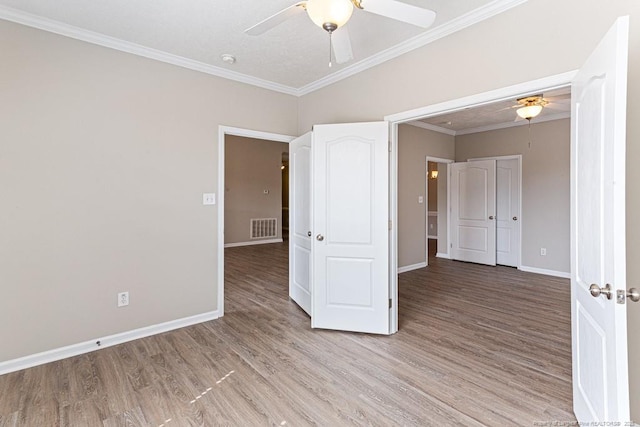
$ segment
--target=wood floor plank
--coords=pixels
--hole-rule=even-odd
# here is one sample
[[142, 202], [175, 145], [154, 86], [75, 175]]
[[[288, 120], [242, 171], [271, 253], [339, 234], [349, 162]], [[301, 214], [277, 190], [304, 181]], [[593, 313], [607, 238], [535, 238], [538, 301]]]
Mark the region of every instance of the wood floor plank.
[[429, 267], [399, 275], [399, 332], [389, 337], [310, 329], [310, 318], [288, 298], [287, 244], [271, 244], [225, 249], [225, 317], [0, 377], [0, 426], [261, 426], [345, 426], [480, 426], [531, 425], [537, 421], [576, 421], [572, 414], [570, 310], [569, 280], [516, 271], [512, 268], [483, 266], [430, 257]]

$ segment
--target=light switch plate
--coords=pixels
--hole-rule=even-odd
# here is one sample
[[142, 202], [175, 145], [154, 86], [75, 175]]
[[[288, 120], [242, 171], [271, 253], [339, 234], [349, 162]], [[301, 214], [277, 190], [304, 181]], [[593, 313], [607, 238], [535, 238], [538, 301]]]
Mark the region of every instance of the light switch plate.
[[215, 193], [203, 193], [203, 205], [214, 205], [216, 204], [215, 197]]
[[422, 204], [424, 200], [423, 197], [424, 196], [419, 196], [418, 199], [418, 203], [421, 204]]

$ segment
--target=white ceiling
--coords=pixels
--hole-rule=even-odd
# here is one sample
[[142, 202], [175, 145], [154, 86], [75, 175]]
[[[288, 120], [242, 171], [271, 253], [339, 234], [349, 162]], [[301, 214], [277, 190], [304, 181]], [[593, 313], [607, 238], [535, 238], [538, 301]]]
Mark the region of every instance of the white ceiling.
[[[526, 120], [519, 118], [516, 113], [518, 105], [515, 98], [468, 108], [453, 112], [430, 117], [412, 122], [409, 124], [453, 135], [461, 135], [527, 124]], [[571, 104], [570, 99], [570, 86], [542, 93], [544, 99], [549, 102], [538, 116], [530, 122], [535, 123], [566, 118], [570, 117]], [[524, 94], [522, 97], [536, 95], [540, 95], [540, 93]]]
[[[90, 0], [0, 0], [0, 18], [24, 24], [213, 74], [296, 95], [304, 94], [468, 26], [518, 5], [527, 0], [400, 0], [406, 3], [436, 11], [437, 17], [433, 26], [426, 30], [356, 9], [347, 25], [352, 41], [354, 60], [328, 68], [328, 34], [313, 24], [306, 14], [301, 14], [260, 36], [247, 36], [243, 30], [292, 4], [297, 0]], [[238, 60], [231, 66], [221, 61], [221, 54], [233, 54]]]

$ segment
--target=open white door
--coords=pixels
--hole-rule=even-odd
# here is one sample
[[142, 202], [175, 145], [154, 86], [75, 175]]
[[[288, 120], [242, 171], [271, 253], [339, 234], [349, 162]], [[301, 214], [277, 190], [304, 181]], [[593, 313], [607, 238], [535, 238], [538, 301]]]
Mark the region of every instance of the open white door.
[[314, 125], [312, 146], [313, 170], [313, 245], [312, 327], [372, 333], [389, 334], [389, 169], [388, 122], [327, 125]]
[[307, 314], [311, 314], [311, 243], [311, 198], [312, 194], [311, 181], [311, 152], [312, 132], [307, 133], [296, 139], [289, 144], [289, 175], [290, 217], [289, 264], [289, 295]]
[[625, 159], [626, 95], [628, 36], [628, 17], [619, 18], [580, 70], [572, 84], [571, 189], [572, 321], [573, 389], [574, 412], [579, 423], [598, 422], [628, 422], [630, 418], [627, 349], [625, 221]]
[[496, 266], [496, 163], [495, 159], [451, 164], [451, 218], [451, 258], [457, 260]]

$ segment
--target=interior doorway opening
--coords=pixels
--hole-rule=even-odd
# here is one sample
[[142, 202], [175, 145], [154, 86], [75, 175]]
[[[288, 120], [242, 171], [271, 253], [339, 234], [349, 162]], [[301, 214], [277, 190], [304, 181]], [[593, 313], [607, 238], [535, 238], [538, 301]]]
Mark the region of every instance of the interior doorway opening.
[[[513, 100], [532, 93], [543, 93], [548, 91], [570, 87], [572, 78], [575, 76], [575, 72], [569, 72], [484, 93], [428, 106], [385, 117], [391, 124], [391, 157], [391, 197], [393, 233], [395, 236], [392, 242], [391, 270], [397, 272], [401, 271], [401, 263], [402, 249], [400, 245], [402, 241], [401, 218], [402, 213], [399, 202], [401, 198], [399, 183], [402, 179], [402, 172], [401, 161], [400, 135], [411, 121], [413, 125], [418, 121], [428, 118], [440, 117], [446, 114], [471, 110], [475, 107], [480, 107], [501, 102], [512, 102]], [[569, 277], [568, 269], [564, 271], [554, 271], [553, 269], [537, 268], [526, 269], [521, 267], [522, 270]], [[392, 296], [398, 296], [398, 274], [392, 274], [391, 280]], [[391, 328], [397, 331], [397, 303], [393, 303], [393, 308], [396, 312], [395, 325]], [[423, 123], [418, 126], [432, 129], [434, 124]], [[457, 161], [459, 155], [456, 144], [454, 155]], [[469, 158], [484, 156], [468, 155]], [[536, 140], [534, 139], [531, 145], [535, 146]], [[473, 150], [469, 148], [468, 153], [472, 154]], [[569, 256], [569, 251], [564, 255]], [[501, 154], [496, 151], [495, 155]]]
[[426, 232], [427, 236], [426, 255], [426, 265], [429, 265], [429, 257], [449, 258], [449, 239], [448, 232], [449, 210], [448, 171], [448, 165], [455, 161], [450, 159], [426, 156], [426, 181], [425, 185], [427, 202], [426, 206]]
[[[218, 284], [218, 293], [217, 297], [218, 307], [218, 312], [220, 317], [224, 316], [224, 304], [225, 270], [224, 266], [225, 230], [225, 215], [226, 171], [226, 151], [225, 146], [228, 137], [237, 137], [250, 138], [254, 140], [269, 142], [278, 142], [287, 144], [293, 140], [293, 136], [226, 126], [218, 126], [218, 207], [217, 211], [218, 219], [218, 242], [217, 246]], [[276, 169], [281, 171], [281, 156], [278, 164], [275, 165]], [[281, 198], [278, 198], [278, 205], [282, 206]], [[278, 192], [280, 192], [281, 182], [279, 185]]]

